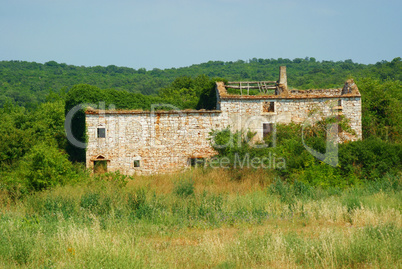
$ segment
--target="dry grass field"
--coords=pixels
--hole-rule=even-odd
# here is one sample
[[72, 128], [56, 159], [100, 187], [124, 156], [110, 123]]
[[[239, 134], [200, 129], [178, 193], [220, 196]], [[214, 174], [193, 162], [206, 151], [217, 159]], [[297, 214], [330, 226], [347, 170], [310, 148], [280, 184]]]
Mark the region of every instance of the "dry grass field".
[[400, 268], [402, 263], [402, 197], [400, 188], [401, 178], [388, 178], [381, 182], [345, 190], [335, 189], [316, 189], [301, 183], [291, 185], [276, 180], [266, 172], [254, 171], [192, 170], [182, 174], [129, 178], [116, 174], [105, 175], [84, 184], [60, 187], [50, 190], [36, 193], [16, 201], [4, 194], [0, 194], [0, 267], [5, 268], [268, 268]]

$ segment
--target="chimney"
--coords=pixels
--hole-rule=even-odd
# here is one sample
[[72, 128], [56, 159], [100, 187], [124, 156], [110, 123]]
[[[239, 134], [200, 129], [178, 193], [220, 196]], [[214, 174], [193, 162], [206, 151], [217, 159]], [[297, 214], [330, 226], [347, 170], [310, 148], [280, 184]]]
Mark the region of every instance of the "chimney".
[[278, 90], [277, 88], [276, 94], [279, 95], [283, 93], [287, 93], [287, 79], [286, 70], [286, 66], [280, 66], [279, 73]]
[[282, 90], [287, 90], [287, 79], [286, 70], [286, 66], [280, 66], [279, 75], [279, 87], [282, 88], [284, 89]]

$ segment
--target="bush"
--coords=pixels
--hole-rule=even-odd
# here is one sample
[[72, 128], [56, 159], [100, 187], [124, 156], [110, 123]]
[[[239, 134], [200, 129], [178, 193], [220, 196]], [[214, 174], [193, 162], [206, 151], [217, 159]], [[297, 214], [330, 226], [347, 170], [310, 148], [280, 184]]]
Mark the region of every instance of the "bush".
[[313, 186], [318, 186], [323, 188], [336, 187], [340, 187], [342, 188], [347, 186], [348, 180], [340, 174], [339, 168], [335, 168], [327, 164], [323, 163], [314, 164], [304, 169], [298, 177], [301, 182], [307, 183]]
[[383, 177], [388, 173], [395, 174], [402, 169], [402, 144], [395, 144], [383, 141], [377, 138], [370, 138], [370, 139], [342, 144], [339, 147], [339, 160], [341, 169], [344, 175], [350, 174], [352, 173], [361, 178], [372, 180], [378, 179]]
[[[250, 135], [246, 136], [244, 133], [238, 132], [233, 133], [229, 128], [218, 132], [212, 132], [212, 145], [219, 154], [219, 158], [226, 157], [229, 159], [229, 165], [233, 170], [234, 180], [241, 174], [240, 170], [236, 170], [236, 156], [242, 161], [246, 155], [251, 159], [255, 157], [268, 159], [267, 156], [274, 156], [278, 161], [280, 157], [287, 162], [285, 166], [276, 165], [272, 171], [276, 175], [291, 181], [300, 181], [307, 184], [324, 188], [344, 188], [350, 186], [357, 185], [367, 180], [371, 181], [382, 178], [388, 174], [391, 176], [396, 175], [402, 168], [402, 145], [400, 144], [383, 141], [378, 138], [372, 138], [361, 141], [349, 142], [339, 144], [338, 153], [338, 166], [334, 167], [321, 161], [316, 158], [306, 150], [301, 139], [301, 126], [295, 124], [283, 125], [278, 123], [277, 128], [276, 148], [268, 147], [257, 148], [249, 145], [248, 143]], [[319, 151], [325, 152], [325, 137], [312, 135], [304, 140], [309, 146]], [[265, 142], [268, 145], [272, 144], [272, 137], [268, 137]], [[265, 167], [273, 167], [266, 165]]]
[[19, 166], [22, 176], [25, 180], [25, 183], [30, 191], [34, 190], [36, 191], [45, 189], [59, 185], [63, 185], [74, 180], [73, 165], [68, 160], [67, 155], [53, 147], [45, 144], [38, 144], [33, 147], [23, 158]]

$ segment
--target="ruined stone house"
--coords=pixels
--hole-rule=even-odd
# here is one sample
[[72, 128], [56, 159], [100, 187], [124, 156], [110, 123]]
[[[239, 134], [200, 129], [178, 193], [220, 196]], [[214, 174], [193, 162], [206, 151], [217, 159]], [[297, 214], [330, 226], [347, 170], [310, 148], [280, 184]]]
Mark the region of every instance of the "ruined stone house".
[[233, 131], [241, 130], [245, 131], [249, 130], [256, 133], [254, 139], [261, 140], [271, 132], [275, 132], [275, 124], [280, 123], [286, 124], [291, 122], [300, 123], [311, 117], [312, 111], [319, 110], [323, 117], [343, 114], [349, 121], [354, 134], [340, 133], [340, 140], [356, 140], [362, 138], [361, 121], [361, 96], [358, 89], [353, 80], [348, 80], [343, 88], [335, 89], [307, 90], [292, 90], [287, 87], [286, 67], [280, 67], [279, 81], [247, 82], [229, 82], [226, 86], [222, 81], [216, 84], [217, 103], [216, 110], [196, 110], [148, 111], [104, 110], [86, 109], [86, 121], [88, 142], [86, 152], [86, 164], [89, 169], [101, 163], [106, 171], [119, 171], [124, 174], [149, 174], [179, 171], [191, 166], [196, 161], [211, 157], [216, 154], [210, 144], [210, 131], [229, 128]]

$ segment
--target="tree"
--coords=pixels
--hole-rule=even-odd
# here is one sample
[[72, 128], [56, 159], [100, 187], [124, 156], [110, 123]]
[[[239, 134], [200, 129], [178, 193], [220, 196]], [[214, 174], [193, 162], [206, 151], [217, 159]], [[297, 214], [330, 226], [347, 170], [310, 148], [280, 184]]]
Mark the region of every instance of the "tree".
[[72, 165], [68, 160], [67, 155], [53, 147], [43, 143], [34, 146], [24, 157], [20, 165], [20, 170], [25, 179], [29, 189], [37, 191], [64, 184], [73, 176], [73, 169]]

